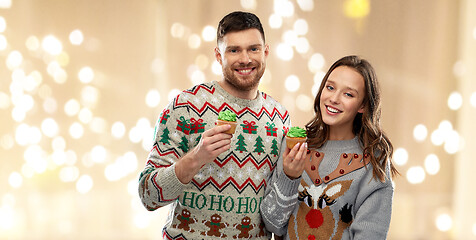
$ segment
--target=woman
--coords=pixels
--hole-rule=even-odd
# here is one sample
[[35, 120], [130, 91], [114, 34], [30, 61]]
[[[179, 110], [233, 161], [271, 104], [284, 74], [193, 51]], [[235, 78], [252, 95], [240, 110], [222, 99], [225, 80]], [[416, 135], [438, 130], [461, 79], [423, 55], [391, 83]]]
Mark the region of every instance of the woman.
[[335, 62], [329, 69], [322, 82], [314, 104], [315, 117], [306, 125], [308, 142], [285, 151], [279, 162], [268, 184], [261, 207], [262, 218], [268, 230], [287, 239], [385, 239], [389, 228], [394, 188], [391, 179], [399, 173], [392, 162], [393, 147], [389, 139], [380, 127], [380, 91], [375, 71], [368, 61], [357, 56], [346, 56]]

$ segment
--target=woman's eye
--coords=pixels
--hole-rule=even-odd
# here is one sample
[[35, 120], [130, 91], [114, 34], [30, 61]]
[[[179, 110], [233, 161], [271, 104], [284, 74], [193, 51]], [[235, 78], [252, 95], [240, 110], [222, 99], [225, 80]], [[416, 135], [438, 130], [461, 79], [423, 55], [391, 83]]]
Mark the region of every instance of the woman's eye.
[[349, 93], [344, 94], [349, 97], [353, 97], [353, 95]]
[[329, 90], [333, 90], [334, 88], [331, 86], [327, 86], [328, 91]]

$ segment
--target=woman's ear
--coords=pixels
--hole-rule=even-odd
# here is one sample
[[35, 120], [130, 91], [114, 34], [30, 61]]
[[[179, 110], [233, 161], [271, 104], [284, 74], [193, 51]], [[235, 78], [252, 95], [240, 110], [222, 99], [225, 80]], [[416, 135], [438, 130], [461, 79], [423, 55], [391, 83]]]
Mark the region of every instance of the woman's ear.
[[365, 104], [362, 104], [359, 110], [358, 109], [358, 113], [364, 113], [365, 111]]

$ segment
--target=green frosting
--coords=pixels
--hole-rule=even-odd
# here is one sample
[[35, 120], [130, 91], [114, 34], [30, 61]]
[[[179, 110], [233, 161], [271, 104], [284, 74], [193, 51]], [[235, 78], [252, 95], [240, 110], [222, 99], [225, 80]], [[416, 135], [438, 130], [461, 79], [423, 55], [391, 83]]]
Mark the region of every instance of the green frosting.
[[219, 121], [220, 120], [234, 122], [236, 121], [236, 114], [230, 111], [230, 110], [227, 110], [220, 112], [218, 116]]
[[296, 138], [300, 138], [307, 137], [306, 130], [300, 127], [291, 127], [288, 132], [287, 135], [289, 137]]

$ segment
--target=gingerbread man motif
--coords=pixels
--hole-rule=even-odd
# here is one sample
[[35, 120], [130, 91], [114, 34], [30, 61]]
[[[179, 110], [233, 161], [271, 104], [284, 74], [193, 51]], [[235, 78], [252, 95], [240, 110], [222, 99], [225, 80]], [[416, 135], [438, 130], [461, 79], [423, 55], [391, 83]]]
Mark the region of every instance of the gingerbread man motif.
[[180, 215], [178, 214], [176, 214], [177, 218], [180, 222], [180, 224], [176, 224], [172, 227], [182, 229], [189, 232], [194, 232], [194, 231], [189, 225], [194, 223], [198, 221], [195, 218], [191, 217], [191, 213], [186, 209], [183, 209]]
[[248, 233], [254, 228], [254, 224], [251, 224], [251, 219], [247, 216], [246, 216], [241, 220], [241, 224], [234, 224], [236, 225], [232, 226], [240, 231], [240, 233], [232, 237], [235, 238], [249, 238], [252, 236]]
[[265, 231], [265, 226], [263, 222], [260, 222], [259, 229], [260, 230], [256, 237], [262, 237], [267, 235], [267, 233]]
[[223, 238], [228, 236], [225, 234], [220, 232], [220, 230], [228, 226], [228, 225], [229, 224], [220, 222], [222, 221], [221, 216], [217, 214], [213, 214], [210, 219], [209, 221], [203, 220], [202, 223], [204, 223], [208, 228], [209, 226], [209, 231], [203, 232], [201, 232], [201, 235], [208, 236], [214, 236]]

